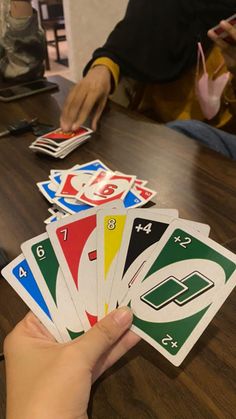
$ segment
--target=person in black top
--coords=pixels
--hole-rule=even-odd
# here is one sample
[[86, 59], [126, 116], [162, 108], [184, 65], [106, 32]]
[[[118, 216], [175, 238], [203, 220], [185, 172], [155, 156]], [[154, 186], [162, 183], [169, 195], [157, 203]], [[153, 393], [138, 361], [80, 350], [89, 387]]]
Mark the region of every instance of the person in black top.
[[131, 78], [141, 83], [168, 83], [180, 79], [188, 69], [196, 65], [196, 43], [200, 40], [205, 51], [211, 49], [212, 43], [207, 35], [207, 31], [222, 19], [227, 18], [235, 12], [235, 0], [168, 0], [164, 1], [156, 0], [130, 0], [123, 20], [118, 23], [103, 46], [95, 51], [92, 58], [84, 69], [84, 77], [73, 90], [66, 101], [61, 118], [61, 127], [66, 130], [78, 128], [86, 119], [93, 110], [93, 117], [92, 128], [96, 129], [97, 122], [103, 110], [109, 95], [114, 89], [121, 78]]

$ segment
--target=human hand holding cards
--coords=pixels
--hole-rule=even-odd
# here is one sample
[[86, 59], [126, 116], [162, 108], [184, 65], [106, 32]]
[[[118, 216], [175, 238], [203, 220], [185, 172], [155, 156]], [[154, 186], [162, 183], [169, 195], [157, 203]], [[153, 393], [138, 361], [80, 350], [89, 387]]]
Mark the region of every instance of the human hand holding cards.
[[79, 418], [88, 418], [87, 412], [92, 384], [110, 367], [141, 339], [129, 329], [132, 321], [132, 312], [127, 307], [116, 310], [108, 316], [103, 319], [87, 333], [72, 342], [61, 344], [55, 341], [40, 321], [36, 318], [32, 312], [28, 313], [24, 319], [18, 323], [4, 343], [4, 350], [6, 363], [7, 385], [7, 418], [17, 419], [54, 418], [58, 419]]
[[176, 366], [180, 365], [236, 285], [236, 256], [209, 238], [209, 225], [178, 218], [178, 210], [153, 208], [149, 209], [125, 209], [121, 201], [113, 201], [61, 219], [47, 226], [47, 232], [22, 244], [22, 254], [3, 269], [2, 274], [26, 303], [58, 341], [66, 342], [82, 334], [118, 306], [129, 305], [134, 313], [132, 329], [136, 334], [144, 339]]

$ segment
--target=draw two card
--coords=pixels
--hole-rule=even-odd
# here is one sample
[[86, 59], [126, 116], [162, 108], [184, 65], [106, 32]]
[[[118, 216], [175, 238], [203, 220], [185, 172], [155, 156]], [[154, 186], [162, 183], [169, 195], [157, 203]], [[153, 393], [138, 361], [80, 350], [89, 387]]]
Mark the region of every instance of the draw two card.
[[179, 366], [215, 315], [230, 293], [236, 285], [236, 256], [212, 240], [187, 227], [185, 222], [174, 221], [166, 231], [148, 261], [142, 273], [140, 285], [129, 302], [134, 313], [132, 329], [146, 340], [175, 365]]

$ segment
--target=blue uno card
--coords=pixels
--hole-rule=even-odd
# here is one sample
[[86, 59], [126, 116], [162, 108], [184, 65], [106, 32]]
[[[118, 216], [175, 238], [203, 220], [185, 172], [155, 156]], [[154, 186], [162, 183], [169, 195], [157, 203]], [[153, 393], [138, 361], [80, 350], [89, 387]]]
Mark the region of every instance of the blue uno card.
[[54, 203], [60, 207], [67, 212], [71, 214], [79, 213], [79, 212], [92, 208], [91, 206], [84, 203], [77, 202], [73, 202], [72, 203], [73, 199], [63, 198], [65, 197], [54, 198]]
[[57, 187], [49, 180], [50, 181], [38, 182], [37, 185], [40, 191], [50, 203], [53, 203], [53, 201], [55, 197]]
[[[88, 163], [82, 165], [77, 168], [73, 169], [72, 167], [71, 171], [75, 172], [78, 171], [82, 171], [90, 173], [95, 172], [101, 169], [106, 170], [104, 171], [110, 170], [99, 160], [95, 160]], [[62, 183], [61, 182], [61, 174], [59, 173], [53, 176], [53, 181], [54, 181], [58, 184]]]
[[58, 174], [53, 176], [53, 181], [54, 181], [59, 185], [61, 182], [61, 174]]
[[40, 290], [26, 259], [23, 254], [21, 254], [3, 269], [1, 273], [3, 276], [30, 309], [39, 319], [54, 337], [57, 341], [62, 341], [61, 337], [53, 321], [50, 313], [44, 298]]
[[85, 170], [92, 171], [97, 171], [101, 169], [102, 169], [106, 171], [110, 169], [109, 168], [103, 164], [100, 160], [95, 160], [88, 163], [82, 165], [77, 169], [75, 170], [81, 171], [79, 170], [87, 171]]
[[12, 272], [15, 277], [35, 301], [45, 314], [52, 320], [51, 316], [45, 301], [41, 293], [30, 268], [25, 258], [21, 262], [12, 269]]
[[138, 205], [142, 204], [142, 200], [139, 198], [130, 190], [127, 194], [124, 199], [124, 207], [126, 208], [130, 208], [140, 206]]

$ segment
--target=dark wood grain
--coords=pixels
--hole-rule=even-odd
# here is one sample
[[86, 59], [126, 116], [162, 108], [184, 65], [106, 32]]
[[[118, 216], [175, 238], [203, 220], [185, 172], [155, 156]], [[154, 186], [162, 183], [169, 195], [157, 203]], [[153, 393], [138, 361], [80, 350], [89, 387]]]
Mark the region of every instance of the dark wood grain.
[[[10, 136], [0, 140], [0, 246], [4, 248], [11, 260], [20, 253], [20, 243], [44, 231], [43, 221], [48, 215], [47, 211], [48, 205], [38, 191], [35, 182], [47, 179], [50, 168], [68, 168], [75, 164], [99, 158], [112, 169], [134, 174], [149, 181], [149, 186], [158, 191], [156, 202], [159, 207], [178, 208], [182, 217], [210, 224], [212, 238], [236, 252], [236, 167], [235, 163], [181, 135], [111, 104], [103, 117], [100, 127], [91, 140], [62, 161], [33, 154], [28, 147], [34, 138], [29, 134], [15, 138]], [[201, 418], [234, 418], [236, 410], [236, 395], [235, 353], [236, 341], [235, 332], [236, 292], [234, 291], [211, 323], [180, 368], [175, 368], [148, 344], [142, 342], [125, 356], [95, 384], [89, 409], [91, 419], [136, 419], [174, 418], [178, 419]], [[38, 116], [42, 122], [58, 124], [61, 106], [71, 84], [63, 79], [59, 79], [61, 92], [51, 95], [44, 93], [15, 103], [0, 105], [0, 129], [14, 118]], [[4, 281], [0, 279], [0, 348], [5, 336], [26, 312], [26, 307], [16, 294]], [[4, 365], [3, 361], [0, 365], [0, 419], [4, 419]]]

